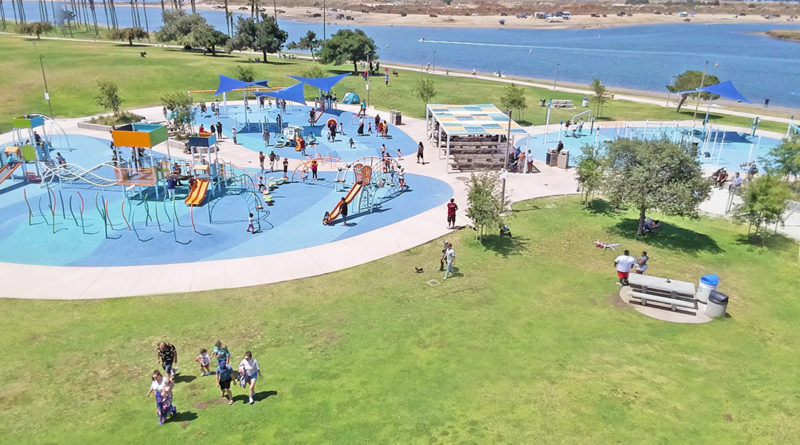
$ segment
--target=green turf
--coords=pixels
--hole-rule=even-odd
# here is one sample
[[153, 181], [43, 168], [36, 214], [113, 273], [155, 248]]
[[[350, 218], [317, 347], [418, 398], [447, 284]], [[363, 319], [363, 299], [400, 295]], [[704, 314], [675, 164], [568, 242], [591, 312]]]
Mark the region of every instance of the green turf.
[[[158, 105], [164, 92], [194, 90], [217, 89], [217, 74], [234, 75], [237, 64], [246, 63], [248, 57], [240, 55], [209, 56], [173, 49], [133, 46], [122, 43], [39, 40], [11, 35], [0, 35], [0, 46], [3, 50], [3, 62], [0, 66], [4, 96], [4, 105], [0, 114], [0, 132], [9, 131], [11, 117], [26, 113], [50, 113], [45, 100], [42, 75], [38, 56], [43, 55], [54, 115], [74, 117], [104, 112], [94, 101], [97, 79], [112, 79], [118, 83], [125, 107]], [[399, 76], [391, 78], [389, 86], [385, 86], [381, 77], [374, 77], [369, 97], [370, 104], [385, 110], [396, 109], [409, 116], [424, 117], [425, 107], [413, 92], [416, 81], [425, 74], [401, 70]], [[437, 93], [432, 102], [438, 103], [499, 103], [505, 85], [487, 80], [433, 76]], [[693, 107], [688, 107], [681, 113], [661, 107], [624, 101], [608, 101], [603, 113], [604, 120], [691, 120]], [[271, 64], [252, 64], [258, 78], [270, 78], [272, 86], [287, 86], [295, 82], [285, 74], [301, 75], [313, 62], [299, 59], [277, 59], [271, 56]], [[544, 124], [546, 109], [538, 106], [538, 98], [572, 99], [578, 105], [584, 95], [557, 92], [536, 88], [525, 88], [529, 107], [520, 120], [524, 123]], [[349, 90], [365, 96], [364, 81], [355, 76], [341, 82], [333, 91], [341, 98]], [[749, 127], [752, 119], [711, 114], [711, 122]], [[569, 119], [583, 109], [573, 110], [552, 110], [551, 123]], [[785, 132], [785, 125], [762, 120], [761, 129]], [[352, 69], [352, 63], [337, 67], [325, 66], [329, 72], [344, 72]], [[201, 100], [210, 100], [211, 94], [195, 95]], [[309, 88], [306, 96], [310, 98], [316, 93]], [[148, 55], [145, 59], [138, 54], [145, 49]]]
[[[2, 362], [6, 383], [0, 390], [0, 433], [6, 443], [148, 443], [556, 443], [791, 443], [800, 435], [797, 351], [800, 346], [797, 245], [782, 238], [771, 238], [764, 249], [744, 242], [745, 229], [720, 220], [665, 218], [659, 236], [635, 239], [633, 213], [617, 214], [601, 206], [589, 212], [574, 197], [540, 199], [517, 204], [510, 224], [515, 238], [478, 244], [469, 228], [450, 235], [457, 251], [457, 276], [432, 287], [425, 282], [442, 277], [438, 271], [440, 240], [358, 267], [318, 277], [268, 286], [209, 292], [100, 301], [66, 302], [0, 300], [3, 341], [12, 350]], [[620, 306], [612, 261], [617, 253], [593, 247], [596, 238], [651, 255], [649, 274], [693, 281], [711, 271], [721, 275], [721, 289], [731, 295], [730, 318], [703, 325], [678, 325], [657, 321]], [[264, 369], [258, 392], [278, 392], [252, 406], [244, 405], [244, 390], [235, 387], [235, 406], [221, 405], [211, 377], [199, 377], [192, 360], [201, 347], [209, 348], [218, 337], [228, 343], [237, 363], [246, 348], [252, 350]], [[155, 365], [154, 345], [164, 338], [178, 346], [182, 376], [174, 392], [181, 418], [158, 428], [152, 399], [144, 398]], [[211, 264], [198, 263], [195, 268], [214, 274]]]

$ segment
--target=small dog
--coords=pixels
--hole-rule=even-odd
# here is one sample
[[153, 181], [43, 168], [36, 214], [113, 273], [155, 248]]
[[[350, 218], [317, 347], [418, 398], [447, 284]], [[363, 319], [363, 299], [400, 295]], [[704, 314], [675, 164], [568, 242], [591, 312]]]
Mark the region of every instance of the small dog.
[[417, 273], [422, 273], [424, 272], [424, 268], [422, 267], [415, 267], [416, 274]]

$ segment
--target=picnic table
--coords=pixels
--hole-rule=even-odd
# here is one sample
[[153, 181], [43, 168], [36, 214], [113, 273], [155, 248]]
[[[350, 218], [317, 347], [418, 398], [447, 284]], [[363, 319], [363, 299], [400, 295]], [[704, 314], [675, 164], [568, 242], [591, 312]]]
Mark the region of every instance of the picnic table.
[[649, 302], [656, 302], [666, 304], [674, 311], [679, 307], [697, 310], [698, 306], [695, 296], [695, 287], [693, 283], [641, 274], [632, 274], [627, 278], [632, 290], [631, 296], [640, 300], [644, 306]]

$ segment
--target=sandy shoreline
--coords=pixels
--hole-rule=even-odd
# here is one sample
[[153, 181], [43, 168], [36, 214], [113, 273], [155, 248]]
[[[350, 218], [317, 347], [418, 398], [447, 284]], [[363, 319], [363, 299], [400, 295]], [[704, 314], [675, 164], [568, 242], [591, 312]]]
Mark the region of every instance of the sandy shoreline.
[[[773, 18], [766, 18], [760, 15], [738, 15], [734, 13], [722, 13], [714, 14], [700, 13], [686, 19], [675, 14], [653, 14], [659, 8], [652, 4], [650, 10], [634, 13], [630, 16], [621, 17], [610, 11], [615, 8], [608, 8], [607, 17], [592, 17], [588, 15], [573, 15], [570, 19], [559, 22], [549, 22], [545, 19], [519, 18], [513, 15], [504, 16], [498, 15], [452, 15], [440, 14], [436, 17], [422, 14], [409, 14], [403, 17], [399, 14], [338, 9], [327, 9], [327, 24], [343, 26], [395, 26], [463, 28], [568, 29], [592, 29], [630, 26], [691, 23], [698, 24], [771, 24], [780, 25], [795, 24], [799, 22], [785, 17]], [[279, 7], [279, 19], [308, 23], [323, 23], [322, 17], [313, 17], [313, 14], [323, 14], [323, 9], [319, 7]], [[197, 9], [221, 11], [219, 3], [197, 3]], [[240, 5], [229, 5], [229, 11], [248, 14], [250, 9], [240, 11]], [[266, 14], [273, 15], [273, 8], [266, 7]], [[341, 15], [352, 17], [352, 21], [336, 17]], [[529, 9], [534, 10], [538, 7], [533, 5]], [[505, 24], [500, 24], [500, 20], [504, 20]]]

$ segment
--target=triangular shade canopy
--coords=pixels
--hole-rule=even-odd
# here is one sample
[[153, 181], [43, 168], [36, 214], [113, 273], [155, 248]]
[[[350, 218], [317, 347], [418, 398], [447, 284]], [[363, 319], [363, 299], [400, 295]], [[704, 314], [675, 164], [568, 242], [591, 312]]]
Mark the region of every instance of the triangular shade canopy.
[[733, 85], [731, 81], [726, 81], [724, 82], [692, 90], [683, 91], [677, 94], [687, 94], [701, 92], [705, 92], [745, 103], [750, 103], [747, 99], [743, 97]]
[[219, 75], [219, 83], [217, 91], [214, 94], [215, 96], [220, 94], [247, 87], [256, 85], [266, 87], [269, 79], [262, 80], [251, 82], [247, 82], [236, 79], [231, 78], [223, 75]]
[[267, 96], [297, 103], [305, 105], [304, 90], [304, 85], [302, 82], [277, 91], [265, 92], [256, 92], [255, 96]]
[[346, 74], [337, 75], [329, 77], [321, 78], [308, 78], [296, 76], [286, 76], [294, 79], [319, 89], [323, 91], [330, 91], [333, 86], [341, 80], [346, 77], [350, 75], [350, 73], [344, 73]]

